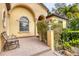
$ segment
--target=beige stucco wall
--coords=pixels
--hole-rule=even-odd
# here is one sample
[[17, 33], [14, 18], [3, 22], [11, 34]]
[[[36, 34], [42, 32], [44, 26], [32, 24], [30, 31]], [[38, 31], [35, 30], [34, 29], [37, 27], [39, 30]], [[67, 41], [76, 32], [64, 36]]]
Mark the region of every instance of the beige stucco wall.
[[[26, 4], [18, 3], [18, 4], [17, 3], [13, 3], [11, 4], [11, 9], [9, 13], [10, 14], [9, 24], [8, 24], [9, 25], [8, 27], [9, 27], [9, 31], [8, 32], [9, 32], [9, 35], [12, 35], [12, 34], [16, 35], [17, 37], [24, 37], [24, 36], [34, 36], [34, 35], [38, 35], [38, 33], [37, 33], [37, 26], [36, 26], [36, 21], [40, 15], [44, 15], [44, 16], [47, 16], [47, 12], [44, 7], [41, 6], [39, 4], [36, 4], [36, 3], [26, 3]], [[29, 20], [30, 22], [29, 24], [30, 26], [29, 26], [29, 32], [21, 32], [19, 31], [19, 20], [21, 16], [25, 16], [28, 17]], [[16, 7], [16, 6], [19, 6], [19, 7]], [[32, 12], [34, 12], [32, 13]], [[23, 6], [24, 6], [24, 7]], [[23, 8], [22, 7], [23, 7]], [[29, 10], [30, 9], [30, 10]], [[36, 28], [35, 27], [36, 27]]]
[[41, 6], [37, 3], [17, 3], [19, 4], [15, 3], [12, 3], [11, 6], [11, 8], [15, 8], [13, 7], [20, 5], [28, 7], [34, 12], [36, 18], [37, 18], [41, 15], [47, 16], [47, 10], [42, 6]]
[[1, 3], [0, 4], [0, 52], [1, 52], [3, 45], [1, 37], [1, 33], [7, 29], [5, 29], [3, 27], [3, 12], [5, 11], [6, 13], [6, 9], [5, 4]]
[[55, 20], [54, 23], [58, 23], [58, 21], [62, 21], [63, 28], [66, 28], [66, 20], [58, 17], [56, 16], [51, 16], [53, 17], [49, 17], [48, 19], [52, 19], [52, 21]]
[[[33, 16], [27, 8], [27, 10], [24, 8], [18, 7], [14, 9], [10, 14], [9, 25], [10, 23], [9, 27], [9, 31], [10, 35], [14, 34], [15, 35], [18, 37], [29, 36], [34, 36], [34, 17]], [[29, 20], [29, 32], [20, 32], [19, 29], [19, 21], [22, 16], [26, 16]]]

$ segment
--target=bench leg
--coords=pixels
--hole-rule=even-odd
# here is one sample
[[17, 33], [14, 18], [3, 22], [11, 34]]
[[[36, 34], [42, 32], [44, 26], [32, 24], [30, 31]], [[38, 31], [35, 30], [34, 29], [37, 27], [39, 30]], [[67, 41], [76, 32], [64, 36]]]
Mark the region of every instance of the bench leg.
[[16, 41], [16, 44], [18, 48], [20, 48], [19, 41]]

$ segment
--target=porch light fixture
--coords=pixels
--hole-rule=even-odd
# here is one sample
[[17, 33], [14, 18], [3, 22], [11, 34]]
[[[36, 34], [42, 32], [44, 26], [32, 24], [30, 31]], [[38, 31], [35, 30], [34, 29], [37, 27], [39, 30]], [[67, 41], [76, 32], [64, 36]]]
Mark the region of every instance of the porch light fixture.
[[52, 26], [51, 21], [49, 21], [48, 24], [48, 30], [50, 31]]

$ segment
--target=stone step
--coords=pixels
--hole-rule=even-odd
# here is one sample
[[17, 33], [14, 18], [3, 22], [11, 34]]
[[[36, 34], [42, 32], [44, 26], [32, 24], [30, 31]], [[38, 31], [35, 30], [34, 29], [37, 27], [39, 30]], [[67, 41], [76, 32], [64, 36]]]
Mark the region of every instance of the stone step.
[[50, 51], [50, 49], [49, 49], [42, 51], [32, 55], [30, 56], [37, 56], [48, 51]]
[[33, 55], [31, 56], [60, 56], [62, 55], [56, 52], [57, 51], [53, 51], [49, 49], [44, 51], [43, 51]]

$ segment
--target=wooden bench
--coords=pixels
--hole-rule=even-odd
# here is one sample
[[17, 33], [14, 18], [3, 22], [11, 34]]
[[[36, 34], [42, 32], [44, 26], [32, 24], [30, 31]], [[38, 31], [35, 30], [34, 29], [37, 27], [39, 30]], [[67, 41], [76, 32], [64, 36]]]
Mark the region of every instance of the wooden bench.
[[11, 38], [8, 36], [6, 32], [2, 32], [1, 34], [4, 40], [4, 50], [11, 50], [10, 46], [15, 45], [15, 47], [11, 49], [17, 48], [20, 47], [19, 43], [19, 39], [18, 41], [15, 35], [10, 36], [12, 37]]

